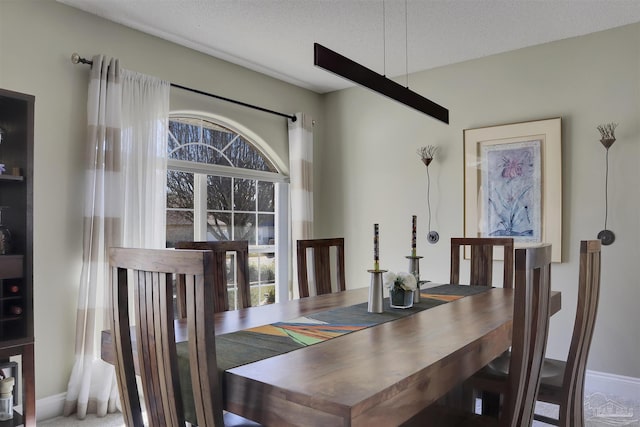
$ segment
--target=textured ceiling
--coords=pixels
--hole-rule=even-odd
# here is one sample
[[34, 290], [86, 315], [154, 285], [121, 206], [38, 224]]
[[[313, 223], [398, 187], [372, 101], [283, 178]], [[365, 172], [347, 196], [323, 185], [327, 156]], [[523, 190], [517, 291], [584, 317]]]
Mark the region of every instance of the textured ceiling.
[[127, 26], [321, 93], [348, 87], [351, 83], [313, 65], [313, 43], [317, 42], [381, 74], [402, 79], [409, 73], [516, 49], [603, 30], [640, 21], [640, 0], [407, 0], [244, 0], [57, 0], [63, 3]]

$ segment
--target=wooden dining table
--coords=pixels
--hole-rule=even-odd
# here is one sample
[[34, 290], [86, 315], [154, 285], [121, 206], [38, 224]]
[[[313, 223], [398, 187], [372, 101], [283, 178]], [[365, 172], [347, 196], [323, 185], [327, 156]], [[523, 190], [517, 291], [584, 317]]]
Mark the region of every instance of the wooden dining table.
[[[509, 348], [511, 341], [513, 305], [513, 289], [493, 288], [484, 292], [462, 298], [389, 322], [376, 325], [313, 345], [226, 370], [223, 381], [225, 409], [268, 426], [397, 426], [422, 410]], [[368, 287], [215, 314], [215, 334], [219, 335], [288, 320], [331, 309], [350, 306], [367, 301]], [[102, 331], [102, 359], [110, 363], [115, 361], [110, 331]], [[561, 293], [553, 291], [551, 298], [550, 314], [554, 314], [561, 309]], [[186, 325], [184, 320], [176, 320], [176, 341], [186, 341]]]

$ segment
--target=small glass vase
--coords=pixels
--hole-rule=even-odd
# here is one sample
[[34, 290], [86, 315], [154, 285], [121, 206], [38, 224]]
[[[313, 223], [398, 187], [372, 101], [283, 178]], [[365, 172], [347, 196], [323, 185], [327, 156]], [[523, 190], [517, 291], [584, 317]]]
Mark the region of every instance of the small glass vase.
[[404, 309], [412, 307], [414, 298], [413, 295], [414, 290], [407, 290], [401, 289], [393, 290], [393, 289], [389, 291], [390, 308], [399, 308]]

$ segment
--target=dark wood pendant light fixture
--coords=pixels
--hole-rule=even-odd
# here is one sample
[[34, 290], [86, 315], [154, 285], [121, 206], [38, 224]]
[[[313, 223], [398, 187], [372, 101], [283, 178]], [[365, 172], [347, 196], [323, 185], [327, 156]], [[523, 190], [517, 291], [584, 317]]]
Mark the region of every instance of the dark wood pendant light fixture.
[[361, 85], [430, 116], [449, 125], [449, 111], [440, 105], [383, 76], [364, 66], [334, 51], [323, 46], [318, 43], [314, 43], [314, 65], [318, 66], [328, 71], [332, 72], [357, 84]]
[[[405, 44], [407, 83], [405, 87], [371, 70], [340, 54], [317, 43], [314, 43], [314, 65], [318, 66], [381, 94], [443, 122], [449, 125], [449, 110], [430, 100], [408, 89], [408, 38], [407, 33], [408, 23], [407, 1], [405, 0]], [[386, 51], [385, 0], [382, 0], [383, 42], [386, 64]]]

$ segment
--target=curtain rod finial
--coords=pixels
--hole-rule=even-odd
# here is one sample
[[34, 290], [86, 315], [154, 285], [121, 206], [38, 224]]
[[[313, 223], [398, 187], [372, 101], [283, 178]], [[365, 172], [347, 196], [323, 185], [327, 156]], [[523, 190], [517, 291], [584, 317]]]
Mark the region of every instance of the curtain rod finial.
[[74, 64], [78, 64], [80, 63], [89, 65], [93, 65], [93, 62], [84, 58], [82, 58], [79, 54], [74, 52], [71, 56], [71, 62]]

